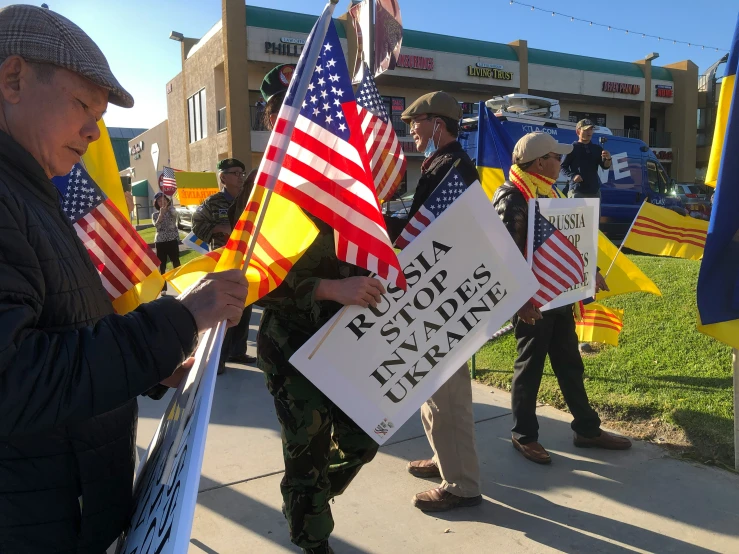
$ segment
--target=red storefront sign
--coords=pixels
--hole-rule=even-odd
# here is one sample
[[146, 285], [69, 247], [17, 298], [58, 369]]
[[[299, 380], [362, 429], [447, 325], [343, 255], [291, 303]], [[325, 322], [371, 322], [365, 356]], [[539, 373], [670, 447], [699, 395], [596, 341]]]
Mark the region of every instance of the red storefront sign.
[[617, 82], [612, 82], [604, 81], [602, 85], [602, 91], [605, 92], [615, 93], [636, 95], [640, 93], [640, 85], [636, 84], [621, 83]]
[[673, 87], [669, 85], [656, 85], [656, 96], [662, 98], [673, 98]]
[[400, 55], [398, 58], [397, 67], [433, 71], [434, 69], [434, 57], [426, 57], [407, 55]]

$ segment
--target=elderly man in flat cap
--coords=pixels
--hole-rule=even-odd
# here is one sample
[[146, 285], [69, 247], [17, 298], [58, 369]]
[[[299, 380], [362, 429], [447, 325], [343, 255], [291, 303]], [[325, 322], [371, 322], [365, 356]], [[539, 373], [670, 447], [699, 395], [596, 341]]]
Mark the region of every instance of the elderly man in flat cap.
[[248, 286], [239, 271], [209, 276], [178, 298], [164, 297], [123, 316], [116, 316], [96, 269], [60, 205], [60, 194], [49, 179], [66, 174], [99, 136], [98, 123], [109, 103], [131, 108], [134, 100], [115, 79], [102, 52], [80, 28], [51, 10], [18, 4], [0, 9], [0, 269], [0, 553], [102, 553], [123, 531], [131, 514], [137, 405], [136, 397], [163, 381], [171, 385], [182, 376], [174, 371], [194, 352], [198, 333], [225, 319], [235, 324], [241, 316]]
[[[441, 478], [441, 486], [415, 495], [413, 505], [424, 511], [434, 512], [478, 505], [482, 501], [472, 406], [471, 382], [468, 368], [465, 363], [423, 406], [421, 410], [424, 427], [434, 454], [432, 459], [411, 461], [406, 469], [413, 475], [420, 478]], [[478, 179], [477, 170], [457, 139], [462, 111], [456, 99], [447, 93], [440, 91], [423, 95], [404, 111], [401, 117], [409, 125], [417, 150], [426, 154], [426, 159], [421, 166], [421, 173], [408, 218], [412, 218], [458, 160], [457, 169], [468, 186]]]

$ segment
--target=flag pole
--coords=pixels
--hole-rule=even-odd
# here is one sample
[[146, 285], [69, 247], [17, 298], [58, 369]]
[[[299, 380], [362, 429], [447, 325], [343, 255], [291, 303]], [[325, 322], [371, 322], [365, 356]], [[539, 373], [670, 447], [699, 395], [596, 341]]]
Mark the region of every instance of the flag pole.
[[[316, 27], [316, 34], [311, 41], [312, 47], [305, 60], [305, 68], [311, 68], [307, 75], [312, 75], [314, 70], [329, 26], [332, 22], [332, 15], [335, 7], [339, 0], [330, 0], [324, 9], [320, 28]], [[243, 270], [246, 275], [266, 213], [273, 192], [276, 184], [278, 172], [272, 172], [267, 175], [267, 181], [264, 187], [267, 192], [253, 232], [250, 238], [249, 247], [244, 260]], [[307, 94], [310, 78], [305, 78], [297, 82], [294, 105], [301, 106]], [[282, 134], [287, 137], [292, 137], [297, 117], [285, 118], [286, 124]], [[276, 167], [282, 167], [286, 153], [287, 148], [277, 148], [275, 159], [271, 161]], [[264, 164], [264, 159], [255, 180], [257, 184]], [[279, 115], [286, 109], [283, 102]], [[252, 196], [256, 190], [256, 185], [252, 191]]]
[[635, 223], [638, 218], [643, 206], [646, 202], [646, 198], [642, 203], [639, 210], [636, 215], [629, 228], [617, 251], [617, 252], [604, 276], [604, 280], [607, 278], [624, 246], [625, 243]]

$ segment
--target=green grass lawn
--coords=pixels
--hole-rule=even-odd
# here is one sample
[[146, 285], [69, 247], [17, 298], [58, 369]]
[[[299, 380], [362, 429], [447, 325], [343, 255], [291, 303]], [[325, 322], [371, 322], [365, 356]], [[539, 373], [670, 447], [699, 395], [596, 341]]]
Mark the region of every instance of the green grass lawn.
[[[599, 346], [594, 353], [585, 355], [586, 385], [591, 402], [608, 424], [634, 436], [678, 447], [685, 455], [699, 460], [733, 467], [733, 408], [731, 348], [696, 331], [696, 286], [700, 264], [696, 261], [629, 254], [629, 258], [654, 281], [663, 293], [662, 297], [641, 293], [622, 295], [605, 300], [603, 304], [624, 309], [625, 317], [619, 347]], [[477, 355], [477, 380], [509, 391], [516, 349], [512, 333], [483, 347]], [[558, 408], [566, 409], [563, 398], [548, 361], [538, 398]]]

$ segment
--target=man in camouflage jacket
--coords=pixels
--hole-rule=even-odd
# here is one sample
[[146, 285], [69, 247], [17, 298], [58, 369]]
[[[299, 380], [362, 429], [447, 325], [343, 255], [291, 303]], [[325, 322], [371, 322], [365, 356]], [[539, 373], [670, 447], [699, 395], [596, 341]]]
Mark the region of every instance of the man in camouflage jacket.
[[[318, 220], [314, 220], [320, 231], [318, 237], [293, 267], [282, 284], [259, 302], [264, 308], [257, 341], [258, 367], [264, 371], [268, 389], [273, 396], [278, 419], [281, 423], [285, 472], [280, 486], [284, 501], [283, 510], [288, 523], [292, 542], [311, 554], [326, 554], [333, 552], [327, 544], [334, 526], [329, 501], [344, 491], [363, 466], [374, 458], [379, 446], [289, 362], [290, 357], [342, 308], [342, 304], [363, 304], [350, 298], [367, 297], [360, 289], [363, 283], [375, 288], [380, 282], [365, 276], [368, 272], [339, 260], [336, 256], [333, 230]], [[328, 295], [323, 289], [329, 284], [344, 286], [345, 291]]]
[[229, 158], [220, 161], [217, 166], [219, 183], [221, 188], [220, 192], [212, 195], [205, 199], [194, 214], [192, 230], [196, 236], [210, 245], [213, 250], [225, 245], [231, 232], [231, 227], [228, 215], [228, 210], [243, 188], [246, 176], [245, 171], [245, 165], [237, 159]]

